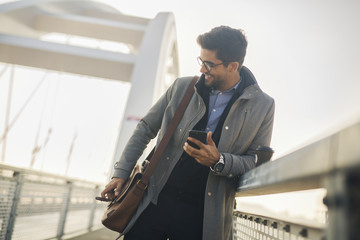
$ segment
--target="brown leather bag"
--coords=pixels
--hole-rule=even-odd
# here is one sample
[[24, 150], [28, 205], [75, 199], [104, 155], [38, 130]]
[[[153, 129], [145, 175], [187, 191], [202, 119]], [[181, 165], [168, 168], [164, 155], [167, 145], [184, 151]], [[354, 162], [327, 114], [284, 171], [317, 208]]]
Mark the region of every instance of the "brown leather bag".
[[[137, 207], [141, 200], [146, 189], [146, 186], [142, 188], [138, 185], [140, 180], [143, 176], [144, 168], [137, 164], [120, 192], [119, 196], [110, 203], [109, 204], [106, 209], [102, 219], [102, 224], [106, 227], [114, 231], [121, 233], [124, 229], [137, 209]], [[147, 161], [145, 159], [144, 163]]]
[[117, 232], [122, 233], [136, 211], [148, 186], [148, 183], [153, 172], [161, 156], [165, 149], [167, 144], [174, 132], [183, 115], [188, 104], [194, 92], [194, 86], [198, 78], [199, 77], [195, 76], [189, 86], [176, 112], [156, 150], [153, 149], [152, 151], [144, 162], [142, 166], [137, 164], [134, 168], [130, 176], [125, 183], [118, 197], [116, 197], [113, 201], [97, 197], [96, 200], [107, 201], [111, 201], [106, 209], [102, 219], [102, 224], [106, 227]]

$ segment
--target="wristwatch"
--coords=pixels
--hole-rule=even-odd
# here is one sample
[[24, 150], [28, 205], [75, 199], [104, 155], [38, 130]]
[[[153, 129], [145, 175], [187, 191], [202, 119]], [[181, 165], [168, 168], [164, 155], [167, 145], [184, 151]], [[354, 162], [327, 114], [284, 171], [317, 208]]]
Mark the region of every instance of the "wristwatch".
[[217, 173], [223, 172], [222, 171], [224, 168], [225, 163], [224, 161], [224, 157], [221, 153], [220, 156], [220, 157], [217, 163], [214, 163], [216, 164], [212, 167], [209, 168], [214, 172]]

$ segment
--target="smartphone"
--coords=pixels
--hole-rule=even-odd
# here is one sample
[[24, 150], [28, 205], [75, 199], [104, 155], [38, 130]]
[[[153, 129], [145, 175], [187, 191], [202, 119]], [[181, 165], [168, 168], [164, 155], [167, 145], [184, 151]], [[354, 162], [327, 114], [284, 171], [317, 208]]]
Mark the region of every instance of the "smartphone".
[[[207, 142], [207, 133], [206, 131], [196, 130], [190, 130], [189, 133], [189, 137], [191, 137], [201, 141], [202, 143], [206, 144]], [[188, 140], [189, 145], [197, 149], [200, 149], [196, 144], [191, 142]]]

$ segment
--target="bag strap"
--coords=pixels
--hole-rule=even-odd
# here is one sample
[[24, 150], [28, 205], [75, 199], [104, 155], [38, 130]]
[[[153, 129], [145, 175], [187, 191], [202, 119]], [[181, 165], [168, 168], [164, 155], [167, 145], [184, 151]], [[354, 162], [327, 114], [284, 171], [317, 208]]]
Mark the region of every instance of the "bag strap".
[[145, 171], [141, 179], [137, 182], [136, 186], [141, 188], [146, 189], [148, 185], [149, 180], [167, 145], [172, 136], [182, 117], [187, 107], [194, 92], [194, 87], [199, 77], [195, 75], [194, 77], [189, 85], [183, 98], [178, 108], [165, 133], [158, 146], [151, 156], [150, 162]]

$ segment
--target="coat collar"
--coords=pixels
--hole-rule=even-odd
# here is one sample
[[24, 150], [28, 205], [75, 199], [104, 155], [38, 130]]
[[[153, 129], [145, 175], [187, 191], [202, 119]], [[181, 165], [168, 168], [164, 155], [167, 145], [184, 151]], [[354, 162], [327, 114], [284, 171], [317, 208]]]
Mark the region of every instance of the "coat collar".
[[[257, 81], [255, 77], [252, 73], [247, 67], [243, 66], [240, 70], [240, 75], [241, 79], [240, 84], [241, 86], [237, 87], [236, 92], [238, 95], [239, 93], [241, 98], [251, 98], [253, 92], [260, 89], [257, 83]], [[207, 93], [212, 89], [209, 87], [205, 86], [205, 76], [206, 75], [202, 74], [195, 86], [196, 89], [200, 95], [202, 95]], [[255, 86], [255, 90], [253, 87], [250, 86]]]

